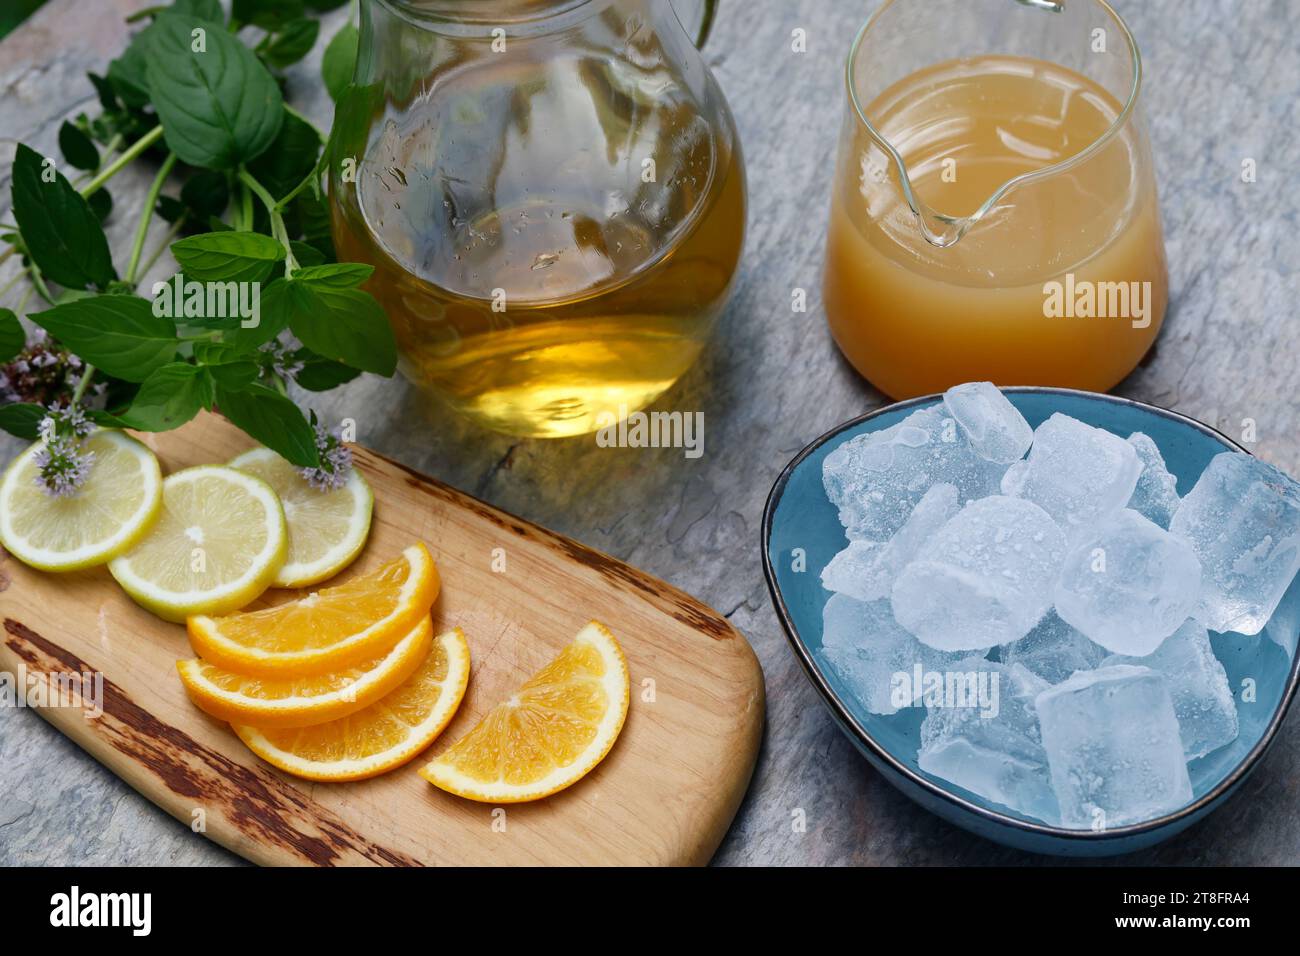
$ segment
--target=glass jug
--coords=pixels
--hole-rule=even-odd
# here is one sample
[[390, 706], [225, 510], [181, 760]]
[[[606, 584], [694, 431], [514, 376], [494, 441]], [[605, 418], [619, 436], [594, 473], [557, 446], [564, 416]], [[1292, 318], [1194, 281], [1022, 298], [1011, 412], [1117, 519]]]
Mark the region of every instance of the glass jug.
[[487, 427], [519, 436], [569, 436], [597, 430], [645, 406], [672, 385], [698, 357], [730, 291], [743, 240], [747, 194], [739, 142], [729, 110], [694, 43], [708, 32], [713, 3], [682, 3], [694, 12], [691, 35], [666, 0], [362, 0], [360, 49], [353, 85], [339, 104], [330, 174], [334, 236], [340, 258], [374, 265], [369, 287], [385, 308], [396, 332], [404, 375]]
[[1113, 8], [1098, 0], [888, 0], [859, 33], [847, 61], [848, 111], [841, 136], [829, 229], [824, 299], [832, 336], [851, 363], [880, 390], [897, 399], [937, 392], [964, 381], [990, 380], [1000, 385], [1045, 385], [1107, 391], [1132, 371], [1154, 341], [1164, 319], [1168, 295], [1167, 269], [1149, 140], [1139, 111], [1141, 60], [1133, 36]]

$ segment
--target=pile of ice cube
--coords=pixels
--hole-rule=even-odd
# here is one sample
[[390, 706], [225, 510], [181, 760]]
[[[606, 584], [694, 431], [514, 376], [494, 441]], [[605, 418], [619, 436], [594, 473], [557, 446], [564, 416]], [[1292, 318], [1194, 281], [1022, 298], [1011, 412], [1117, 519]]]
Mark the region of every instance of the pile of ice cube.
[[1001, 392], [988, 382], [950, 388], [941, 403], [917, 411], [887, 430], [855, 437], [826, 457], [822, 479], [850, 542], [821, 572], [829, 591], [820, 657], [873, 715], [924, 705], [919, 764], [924, 771], [1032, 817], [1071, 828], [1102, 829], [1137, 823], [1175, 811], [1193, 799], [1186, 765], [1238, 737], [1237, 703], [1206, 631], [1259, 634], [1300, 569], [1300, 483], [1250, 455], [1229, 452], [1215, 457], [1182, 500], [1156, 444], [1142, 432], [1124, 438], [1056, 413], [1034, 430]]

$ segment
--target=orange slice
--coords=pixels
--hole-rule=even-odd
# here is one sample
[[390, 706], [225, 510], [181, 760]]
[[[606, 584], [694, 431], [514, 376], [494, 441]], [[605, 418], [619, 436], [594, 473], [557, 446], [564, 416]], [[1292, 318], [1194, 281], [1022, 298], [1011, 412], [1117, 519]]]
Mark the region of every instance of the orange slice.
[[605, 626], [592, 620], [559, 655], [523, 685], [511, 698], [490, 711], [471, 731], [420, 770], [421, 775], [438, 788], [471, 800], [498, 803], [534, 801], [569, 787], [590, 772], [609, 753], [623, 726], [629, 705], [630, 684], [626, 659], [617, 641]]
[[313, 676], [273, 678], [248, 676], [228, 671], [199, 659], [178, 661], [179, 674], [192, 701], [203, 711], [219, 719], [268, 727], [304, 727], [335, 720], [362, 709], [375, 702], [406, 680], [428, 655], [433, 638], [432, 621], [426, 616], [401, 641], [385, 654], [343, 670]]
[[354, 577], [344, 584], [314, 592], [302, 599], [274, 607], [216, 618], [197, 615], [186, 620], [193, 650], [207, 662], [237, 673], [275, 677], [337, 672], [387, 651], [428, 613], [439, 592], [440, 580], [433, 560], [423, 543], [406, 548], [399, 558], [371, 572]]
[[431, 744], [452, 719], [464, 696], [470, 672], [470, 653], [464, 634], [457, 628], [438, 637], [421, 665], [404, 683], [372, 705], [341, 719], [299, 730], [270, 730], [235, 724], [233, 729], [253, 752], [274, 766], [296, 776], [318, 781], [343, 781], [370, 778], [408, 762]]

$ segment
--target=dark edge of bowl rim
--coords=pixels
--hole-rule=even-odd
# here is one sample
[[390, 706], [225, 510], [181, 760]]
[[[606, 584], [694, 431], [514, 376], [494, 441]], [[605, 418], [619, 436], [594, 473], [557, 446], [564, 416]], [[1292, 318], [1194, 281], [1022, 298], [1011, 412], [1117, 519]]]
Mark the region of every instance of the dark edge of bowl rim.
[[[844, 432], [885, 413], [941, 401], [944, 393], [935, 393], [885, 405], [837, 425], [805, 446], [783, 469], [770, 490], [764, 508], [761, 527], [763, 569], [770, 597], [787, 639], [809, 679], [841, 726], [850, 729], [860, 747], [867, 749], [920, 789], [977, 817], [1027, 833], [1081, 843], [1103, 843], [1141, 835], [1161, 829], [1204, 810], [1230, 792], [1252, 770], [1272, 744], [1294, 698], [1300, 678], [1300, 651], [1294, 655], [1284, 694], [1259, 740], [1226, 777], [1201, 797], [1173, 813], [1137, 824], [1101, 830], [1077, 830], [1026, 821], [974, 803], [905, 766], [865, 729], [831, 689], [799, 635], [779, 589], [771, 562], [770, 545], [774, 514], [794, 470], [824, 444]], [[1055, 395], [1089, 398], [1139, 408], [1192, 427], [1225, 444], [1230, 449], [1251, 455], [1250, 451], [1212, 427], [1190, 417], [1162, 407], [1120, 396], [1059, 387], [1010, 386], [999, 389], [1004, 392]], [[1271, 640], [1260, 631], [1259, 640]]]

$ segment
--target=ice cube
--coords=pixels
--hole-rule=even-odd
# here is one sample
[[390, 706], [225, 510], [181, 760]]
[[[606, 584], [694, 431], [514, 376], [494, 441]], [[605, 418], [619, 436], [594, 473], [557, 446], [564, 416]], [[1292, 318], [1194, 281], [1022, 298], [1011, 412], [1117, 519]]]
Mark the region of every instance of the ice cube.
[[1137, 511], [1162, 528], [1167, 529], [1181, 499], [1178, 494], [1176, 478], [1168, 471], [1163, 456], [1154, 441], [1143, 432], [1135, 432], [1126, 439], [1135, 448], [1143, 467], [1127, 507]]
[[1023, 499], [993, 496], [969, 503], [922, 546], [915, 559], [900, 574], [891, 593], [896, 620], [928, 645], [946, 651], [979, 649], [1007, 643], [1025, 636], [1052, 604], [1051, 590], [1067, 547], [1061, 530], [1040, 507]]
[[1280, 647], [1286, 654], [1289, 659], [1295, 656], [1300, 635], [1300, 578], [1296, 578], [1269, 620], [1264, 630], [1265, 635]]
[[902, 422], [880, 432], [861, 435], [846, 442], [828, 455], [823, 463], [823, 483], [830, 501], [836, 506], [849, 538], [885, 542], [898, 531], [926, 491], [937, 482], [956, 485], [961, 502], [996, 493], [1005, 465], [984, 460], [977, 455], [958, 426], [941, 403], [914, 412]]
[[1183, 499], [1170, 525], [1171, 533], [1188, 542], [1200, 561], [1205, 579], [1200, 604], [1195, 616], [1212, 630], [1256, 634], [1263, 629], [1300, 569], [1300, 483], [1273, 467], [1248, 454], [1228, 452], [1214, 457], [1190, 492]]
[[1198, 603], [1201, 586], [1201, 565], [1187, 544], [1131, 509], [1124, 509], [1078, 541], [1065, 558], [1054, 592], [1056, 611], [1063, 620], [1112, 653], [1143, 656], [1151, 653], [1186, 620]]
[[1012, 468], [1003, 480], [1002, 494], [1024, 498], [1042, 507], [1061, 526], [1070, 540], [1088, 531], [1109, 515], [1123, 508], [1132, 496], [1142, 466], [1133, 445], [1107, 431], [1091, 426], [1056, 412], [1034, 431], [1033, 444], [1024, 465]]
[[926, 692], [927, 715], [921, 727], [921, 745], [917, 760], [922, 770], [1017, 811], [1054, 823], [1058, 815], [1034, 703], [1036, 696], [1048, 687], [1047, 683], [1018, 664], [1010, 666], [969, 657], [950, 665], [944, 684], [955, 689], [936, 701]]
[[955, 386], [945, 392], [943, 401], [948, 411], [961, 427], [975, 452], [987, 461], [1009, 464], [1023, 457], [1033, 440], [1033, 431], [1021, 414], [998, 388], [989, 382], [976, 382]]
[[1020, 664], [1050, 684], [1060, 683], [1078, 670], [1091, 670], [1099, 666], [1107, 652], [1060, 618], [1054, 610], [1050, 610], [1025, 638], [1002, 647], [1001, 659], [1004, 664]]
[[1044, 747], [1063, 824], [1072, 828], [1100, 830], [1140, 823], [1176, 811], [1192, 800], [1192, 792], [1174, 707], [1165, 678], [1148, 667], [1117, 665], [1079, 673], [1037, 695], [1036, 705]]
[[[920, 690], [913, 679], [916, 666], [920, 665], [923, 671], [940, 671], [963, 656], [939, 652], [922, 644], [896, 623], [888, 601], [861, 602], [841, 594], [833, 594], [824, 608], [822, 646], [816, 655], [833, 670], [869, 713], [887, 715], [913, 702]], [[905, 681], [895, 678], [905, 674]]]
[[1224, 667], [1214, 654], [1206, 629], [1199, 622], [1189, 619], [1153, 653], [1144, 657], [1109, 656], [1101, 665], [1129, 664], [1147, 667], [1163, 675], [1170, 691], [1185, 755], [1188, 760], [1199, 758], [1235, 740], [1238, 735], [1238, 717], [1235, 703]]
[[889, 598], [895, 580], [905, 565], [910, 562], [923, 543], [959, 510], [958, 493], [955, 486], [942, 483], [931, 487], [920, 500], [900, 530], [886, 544], [857, 540], [851, 541], [848, 547], [835, 556], [822, 572], [821, 579], [826, 590], [846, 594], [862, 602]]

